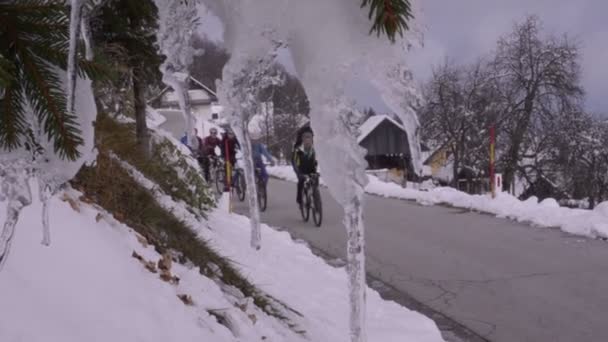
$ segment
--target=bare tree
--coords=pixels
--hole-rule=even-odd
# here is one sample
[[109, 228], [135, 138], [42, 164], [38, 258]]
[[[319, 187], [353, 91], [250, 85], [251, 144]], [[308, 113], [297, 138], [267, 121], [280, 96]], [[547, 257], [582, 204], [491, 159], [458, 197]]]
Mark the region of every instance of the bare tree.
[[523, 22], [515, 25], [513, 31], [499, 39], [496, 54], [493, 63], [495, 78], [503, 103], [502, 111], [506, 114], [506, 121], [502, 131], [506, 134], [506, 146], [502, 161], [504, 168], [504, 185], [508, 189], [513, 182], [518, 166], [528, 149], [533, 126], [564, 112], [571, 112], [579, 106], [583, 93], [579, 81], [580, 68], [578, 62], [579, 53], [577, 47], [565, 36], [560, 38], [550, 37], [541, 37], [542, 21], [536, 16], [528, 16]]
[[426, 102], [421, 111], [421, 122], [423, 129], [423, 137], [438, 146], [447, 146], [453, 162], [453, 183], [457, 182], [458, 174], [462, 167], [466, 167], [480, 171], [486, 169], [488, 157], [488, 139], [487, 128], [493, 119], [496, 96], [489, 78], [486, 66], [481, 60], [474, 64], [466, 67], [457, 66], [446, 60], [443, 64], [434, 70], [432, 78], [424, 90]]
[[608, 122], [603, 122], [583, 112], [578, 112], [566, 117], [561, 118], [553, 131], [551, 140], [554, 166], [560, 172], [564, 189], [575, 199], [588, 198], [590, 208], [603, 201], [608, 199]]

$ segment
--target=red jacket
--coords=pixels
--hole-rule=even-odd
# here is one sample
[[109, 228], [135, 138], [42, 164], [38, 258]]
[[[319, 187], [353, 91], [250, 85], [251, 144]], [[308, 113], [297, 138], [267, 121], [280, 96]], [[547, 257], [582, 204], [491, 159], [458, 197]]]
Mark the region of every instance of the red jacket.
[[214, 155], [215, 153], [215, 149], [216, 147], [221, 145], [221, 140], [217, 137], [211, 136], [207, 136], [203, 141], [202, 147], [203, 155], [207, 156], [210, 155]]

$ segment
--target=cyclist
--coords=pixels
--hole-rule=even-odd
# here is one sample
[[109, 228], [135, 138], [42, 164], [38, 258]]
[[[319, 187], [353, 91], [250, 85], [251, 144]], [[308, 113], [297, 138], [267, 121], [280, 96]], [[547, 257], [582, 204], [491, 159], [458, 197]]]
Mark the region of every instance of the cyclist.
[[261, 133], [257, 130], [249, 128], [249, 134], [252, 141], [252, 157], [255, 169], [260, 169], [260, 176], [262, 180], [264, 185], [266, 185], [268, 181], [268, 174], [265, 165], [263, 161], [263, 156], [270, 162], [271, 166], [275, 165], [274, 159], [268, 151], [266, 146], [261, 141]]
[[[233, 131], [228, 127], [222, 138], [220, 147], [221, 151], [221, 155], [225, 162], [226, 170], [228, 170], [228, 164], [230, 163], [231, 170], [234, 170], [236, 163], [236, 150], [240, 149], [240, 145]], [[225, 184], [224, 191], [228, 191], [228, 184]], [[232, 177], [234, 181], [234, 172], [231, 172], [233, 177]]]
[[215, 159], [215, 150], [217, 147], [221, 147], [221, 141], [218, 135], [218, 130], [213, 126], [209, 131], [209, 136], [205, 137], [202, 144], [202, 163], [205, 180], [209, 181], [210, 177], [210, 164], [212, 159]]
[[314, 148], [313, 147], [313, 131], [309, 128], [301, 132], [301, 145], [296, 148], [293, 154], [292, 163], [295, 172], [298, 178], [297, 193], [297, 203], [301, 205], [301, 198], [304, 182], [304, 176], [317, 173], [317, 162]]

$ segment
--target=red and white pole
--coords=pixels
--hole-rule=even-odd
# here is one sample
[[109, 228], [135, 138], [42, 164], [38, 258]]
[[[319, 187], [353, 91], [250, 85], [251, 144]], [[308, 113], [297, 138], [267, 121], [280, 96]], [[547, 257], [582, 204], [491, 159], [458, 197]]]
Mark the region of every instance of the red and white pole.
[[493, 124], [490, 128], [490, 152], [489, 167], [490, 187], [492, 195], [492, 199], [496, 197], [495, 174], [495, 127]]

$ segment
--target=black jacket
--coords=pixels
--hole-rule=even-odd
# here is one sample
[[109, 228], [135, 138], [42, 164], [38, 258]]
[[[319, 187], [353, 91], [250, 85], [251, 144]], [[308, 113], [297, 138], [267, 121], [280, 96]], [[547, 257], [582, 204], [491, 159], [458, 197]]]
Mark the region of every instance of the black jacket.
[[314, 149], [308, 154], [304, 151], [303, 147], [302, 147], [295, 150], [293, 158], [293, 166], [295, 171], [297, 175], [317, 173], [317, 164], [316, 155]]

